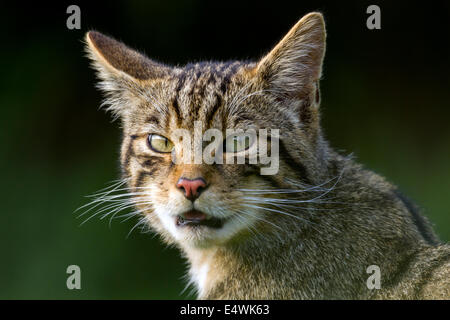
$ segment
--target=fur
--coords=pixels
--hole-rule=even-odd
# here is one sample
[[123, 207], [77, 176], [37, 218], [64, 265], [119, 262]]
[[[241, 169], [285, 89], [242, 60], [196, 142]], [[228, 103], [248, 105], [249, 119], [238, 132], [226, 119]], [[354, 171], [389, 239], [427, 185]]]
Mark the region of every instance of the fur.
[[[132, 202], [148, 224], [168, 243], [176, 245], [189, 261], [191, 282], [197, 287], [199, 299], [450, 299], [450, 246], [439, 242], [425, 217], [388, 181], [356, 163], [353, 158], [340, 155], [327, 144], [320, 126], [320, 102], [319, 83], [325, 51], [325, 25], [321, 13], [310, 13], [301, 19], [269, 53], [257, 62], [202, 62], [179, 67], [170, 67], [152, 60], [109, 37], [92, 30], [86, 36], [87, 50], [100, 79], [100, 87], [106, 94], [106, 108], [121, 120], [123, 131], [121, 159], [124, 180], [132, 193]], [[155, 133], [171, 139], [175, 128], [192, 129], [195, 121], [200, 121], [205, 129], [214, 128], [223, 131], [227, 128], [280, 128], [280, 171], [274, 176], [260, 176], [258, 165], [216, 164], [172, 164], [171, 155], [153, 152], [147, 145], [148, 134]], [[200, 176], [209, 184], [196, 202], [198, 208], [210, 215], [230, 219], [220, 230], [189, 229], [184, 231], [174, 225], [174, 217], [192, 205], [175, 186], [180, 177], [195, 178]], [[368, 289], [366, 268], [375, 264], [381, 269], [381, 289]], [[177, 146], [175, 153], [181, 152]]]

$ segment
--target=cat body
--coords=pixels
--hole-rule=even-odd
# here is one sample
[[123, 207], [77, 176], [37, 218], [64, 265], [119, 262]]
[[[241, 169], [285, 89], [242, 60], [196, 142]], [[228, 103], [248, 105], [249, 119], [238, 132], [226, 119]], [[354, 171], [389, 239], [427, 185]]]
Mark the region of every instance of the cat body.
[[[450, 246], [439, 242], [426, 220], [412, 203], [400, 193], [394, 185], [358, 164], [352, 158], [339, 155], [327, 143], [321, 130], [319, 107], [320, 102], [319, 83], [325, 48], [325, 27], [321, 13], [311, 13], [302, 18], [274, 48], [258, 62], [207, 62], [190, 64], [183, 67], [169, 67], [150, 59], [115, 40], [92, 30], [86, 37], [88, 53], [101, 81], [100, 86], [106, 94], [105, 103], [114, 116], [121, 119], [123, 134], [121, 153], [123, 180], [140, 215], [167, 243], [177, 245], [190, 263], [190, 282], [197, 288], [199, 299], [450, 299]], [[180, 128], [185, 130], [184, 139], [198, 123], [202, 124], [202, 132], [212, 128], [225, 135], [222, 149], [213, 150], [215, 155], [232, 154], [250, 158], [251, 141], [236, 134], [230, 140], [225, 133], [228, 128], [245, 130], [249, 128], [279, 130], [279, 136], [267, 143], [272, 156], [278, 152], [279, 164], [276, 174], [267, 175], [261, 174], [262, 163], [229, 163], [175, 162], [185, 155], [187, 146], [175, 134]], [[370, 265], [379, 269], [379, 289], [369, 286]]]
[[[399, 196], [395, 187], [370, 171], [366, 171], [349, 159], [336, 156], [338, 160], [333, 160], [334, 165], [348, 168], [339, 184], [343, 188], [332, 194], [342, 202], [360, 204], [353, 206], [342, 205], [336, 210], [336, 204], [322, 206], [323, 210], [316, 210], [308, 219], [313, 223], [309, 226], [291, 225], [287, 219], [285, 224], [280, 224], [285, 232], [270, 236], [265, 235], [243, 243], [233, 244], [226, 248], [206, 250], [186, 249], [188, 260], [192, 262], [191, 273], [199, 288], [200, 297], [206, 299], [435, 299], [448, 299], [450, 285], [448, 276], [450, 264], [450, 246], [439, 244], [423, 217], [415, 223], [412, 217], [418, 212], [411, 212], [409, 201]], [[367, 281], [370, 275], [366, 269], [372, 265], [378, 266], [381, 271], [381, 289], [368, 288]], [[327, 228], [319, 228], [318, 224]]]

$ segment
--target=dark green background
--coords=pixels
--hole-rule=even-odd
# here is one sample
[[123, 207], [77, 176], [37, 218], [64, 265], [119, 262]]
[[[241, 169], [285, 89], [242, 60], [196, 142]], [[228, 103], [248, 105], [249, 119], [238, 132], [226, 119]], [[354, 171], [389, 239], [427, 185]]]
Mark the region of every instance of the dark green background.
[[[158, 238], [134, 232], [127, 238], [127, 234], [136, 221], [112, 224], [94, 219], [81, 227], [73, 211], [87, 201], [85, 197], [118, 177], [118, 154], [120, 130], [103, 111], [98, 111], [102, 95], [94, 88], [95, 78], [84, 55], [81, 41], [85, 32], [93, 28], [111, 35], [163, 62], [181, 64], [194, 60], [209, 59], [258, 58], [275, 44], [303, 14], [318, 9], [325, 14], [328, 30], [328, 45], [322, 84], [323, 127], [332, 145], [344, 153], [354, 152], [358, 160], [395, 183], [422, 207], [443, 240], [450, 240], [450, 126], [449, 5], [437, 2], [419, 5], [408, 2], [387, 3], [378, 1], [382, 11], [382, 30], [371, 31], [366, 28], [366, 8], [372, 2], [312, 1], [295, 1], [247, 2], [242, 1], [129, 1], [98, 4], [75, 2], [52, 5], [41, 2], [11, 6], [2, 4], [0, 27], [1, 32], [0, 123], [1, 168], [0, 273], [0, 298], [61, 298], [65, 299], [110, 298], [151, 298], [166, 299], [191, 297], [180, 293], [185, 283], [181, 279], [186, 266], [177, 251], [162, 245]], [[71, 264], [80, 265], [82, 272], [82, 290], [69, 291], [66, 287], [66, 267]], [[81, 5], [82, 31], [66, 29], [66, 7], [73, 3]]]

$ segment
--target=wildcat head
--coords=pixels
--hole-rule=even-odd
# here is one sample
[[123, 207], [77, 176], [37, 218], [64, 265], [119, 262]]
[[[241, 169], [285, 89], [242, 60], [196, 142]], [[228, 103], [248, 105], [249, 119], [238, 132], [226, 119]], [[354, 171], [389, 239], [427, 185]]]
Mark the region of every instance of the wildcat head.
[[[288, 190], [290, 181], [313, 184], [320, 180], [324, 170], [323, 147], [319, 124], [319, 82], [325, 47], [325, 29], [322, 14], [312, 13], [302, 18], [270, 52], [257, 62], [208, 62], [189, 64], [183, 67], [170, 67], [154, 61], [111, 38], [94, 31], [86, 34], [87, 50], [100, 79], [99, 87], [105, 92], [107, 109], [121, 120], [123, 131], [121, 158], [123, 177], [136, 207], [149, 224], [168, 241], [183, 246], [206, 247], [242, 241], [256, 231], [263, 233], [283, 224], [285, 216], [259, 202], [271, 196], [266, 190]], [[276, 142], [279, 153], [279, 168], [274, 175], [261, 175], [262, 163], [206, 163], [202, 161], [173, 161], [177, 159], [186, 159], [187, 150], [194, 144], [203, 151], [205, 147], [204, 141], [186, 139], [198, 129], [201, 135], [211, 128], [224, 135], [212, 153], [219, 158], [232, 154], [248, 158], [257, 139], [250, 139], [238, 134], [227, 136], [227, 129], [250, 129], [279, 131], [279, 137], [274, 142], [268, 138], [267, 147], [271, 152]], [[284, 223], [294, 222], [288, 219]]]

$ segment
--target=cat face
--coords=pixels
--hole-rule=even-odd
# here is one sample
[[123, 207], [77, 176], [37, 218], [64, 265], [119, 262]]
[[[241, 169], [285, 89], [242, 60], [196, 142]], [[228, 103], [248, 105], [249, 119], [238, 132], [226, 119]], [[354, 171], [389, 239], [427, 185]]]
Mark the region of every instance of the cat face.
[[[101, 81], [100, 86], [106, 94], [106, 104], [114, 116], [121, 119], [123, 130], [121, 153], [122, 170], [135, 206], [150, 225], [168, 241], [184, 246], [205, 247], [225, 244], [244, 239], [256, 230], [269, 232], [273, 225], [279, 225], [280, 216], [260, 204], [258, 198], [265, 199], [264, 190], [283, 190], [291, 179], [312, 183], [318, 179], [321, 171], [320, 146], [320, 133], [318, 117], [318, 84], [324, 52], [325, 34], [323, 19], [320, 14], [312, 13], [300, 20], [273, 50], [258, 62], [199, 63], [173, 68], [157, 63], [130, 49], [121, 43], [97, 32], [89, 32], [86, 37], [88, 52]], [[262, 143], [279, 166], [274, 174], [261, 174], [261, 169], [271, 164], [258, 161]], [[212, 155], [216, 161], [207, 163], [203, 157], [193, 159], [196, 151]], [[279, 132], [279, 136], [262, 136], [261, 132]], [[245, 136], [242, 131], [256, 132], [255, 136]], [[228, 160], [240, 156], [244, 163]], [[214, 139], [206, 133], [215, 132]], [[250, 163], [253, 156], [257, 163]]]

